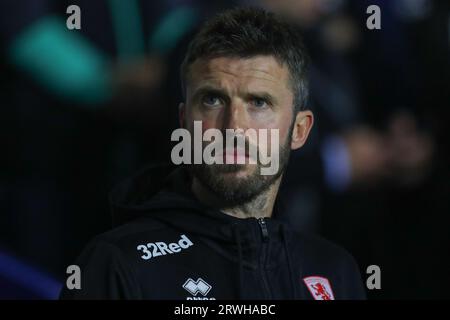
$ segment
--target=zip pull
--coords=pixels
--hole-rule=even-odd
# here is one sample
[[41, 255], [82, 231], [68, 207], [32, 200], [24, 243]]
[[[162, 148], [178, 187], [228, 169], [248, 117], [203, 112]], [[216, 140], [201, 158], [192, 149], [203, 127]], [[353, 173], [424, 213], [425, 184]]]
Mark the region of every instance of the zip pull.
[[266, 222], [264, 219], [265, 218], [258, 218], [258, 222], [261, 228], [262, 235], [263, 239], [264, 242], [268, 241], [269, 237], [269, 235]]

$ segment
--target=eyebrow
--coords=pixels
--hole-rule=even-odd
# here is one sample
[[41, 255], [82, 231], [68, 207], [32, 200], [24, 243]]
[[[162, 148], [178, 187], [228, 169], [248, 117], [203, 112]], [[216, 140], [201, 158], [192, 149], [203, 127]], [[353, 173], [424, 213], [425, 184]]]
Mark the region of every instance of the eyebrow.
[[[226, 91], [209, 85], [201, 87], [196, 90], [193, 95], [193, 101], [196, 101], [200, 97], [206, 94], [211, 94], [216, 95], [223, 99], [228, 103], [230, 99]], [[256, 91], [254, 92], [248, 92], [244, 95], [246, 99], [254, 98], [258, 98], [266, 100], [270, 104], [277, 104], [279, 100], [271, 94], [265, 91]]]

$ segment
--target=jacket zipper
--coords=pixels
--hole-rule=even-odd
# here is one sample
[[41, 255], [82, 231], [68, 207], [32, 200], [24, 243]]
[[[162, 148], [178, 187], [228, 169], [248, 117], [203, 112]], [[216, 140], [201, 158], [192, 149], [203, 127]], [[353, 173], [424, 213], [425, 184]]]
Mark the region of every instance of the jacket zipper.
[[264, 219], [265, 218], [258, 218], [258, 222], [261, 228], [262, 235], [263, 241], [263, 242], [267, 242], [269, 240], [269, 236], [267, 227], [266, 222]]
[[266, 265], [267, 253], [269, 243], [269, 235], [267, 226], [266, 221], [262, 218], [258, 218], [258, 223], [260, 227], [263, 241], [261, 250], [262, 254], [260, 256], [260, 270], [262, 281], [264, 288], [266, 297], [270, 299], [272, 298], [272, 296], [269, 287], [267, 275], [265, 270]]

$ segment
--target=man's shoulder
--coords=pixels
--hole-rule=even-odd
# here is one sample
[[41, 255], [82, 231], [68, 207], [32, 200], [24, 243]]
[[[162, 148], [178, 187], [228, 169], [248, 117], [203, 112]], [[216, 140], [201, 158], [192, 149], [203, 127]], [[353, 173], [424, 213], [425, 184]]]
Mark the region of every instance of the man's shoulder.
[[360, 270], [353, 256], [344, 248], [317, 235], [301, 234], [295, 234], [296, 252], [301, 260], [302, 276], [304, 282], [313, 281], [326, 281], [333, 289], [336, 299], [365, 299], [366, 296], [362, 281]]
[[294, 236], [296, 245], [296, 248], [301, 256], [308, 261], [308, 264], [312, 264], [322, 266], [334, 268], [339, 267], [344, 268], [357, 266], [354, 258], [345, 248], [318, 235], [314, 234], [294, 232]]
[[64, 289], [61, 294], [61, 299], [119, 299], [126, 298], [135, 299], [140, 297], [139, 275], [136, 262], [146, 253], [139, 249], [140, 243], [146, 247], [148, 243], [160, 238], [164, 234], [170, 234], [170, 230], [165, 226], [155, 220], [138, 218], [137, 219], [100, 234], [90, 240], [76, 260], [76, 264], [81, 268], [84, 281], [83, 290], [68, 290]]
[[131, 250], [134, 252], [139, 245], [146, 245], [155, 242], [163, 242], [173, 238], [179, 235], [178, 231], [157, 220], [146, 217], [141, 217], [97, 235], [90, 242], [88, 246], [94, 246], [98, 244], [106, 244], [116, 248], [125, 253]]

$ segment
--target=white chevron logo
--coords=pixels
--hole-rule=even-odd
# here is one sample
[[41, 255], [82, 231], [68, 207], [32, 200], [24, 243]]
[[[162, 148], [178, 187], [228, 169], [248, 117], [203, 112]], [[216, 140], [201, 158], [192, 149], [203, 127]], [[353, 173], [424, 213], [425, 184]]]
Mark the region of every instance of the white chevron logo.
[[212, 287], [205, 281], [201, 278], [198, 278], [196, 282], [193, 279], [189, 278], [183, 285], [182, 287], [194, 296], [196, 296], [199, 292], [204, 296], [206, 296], [211, 289]]

